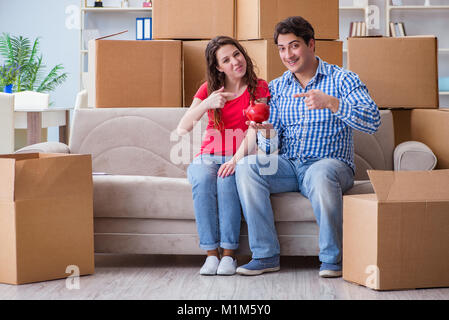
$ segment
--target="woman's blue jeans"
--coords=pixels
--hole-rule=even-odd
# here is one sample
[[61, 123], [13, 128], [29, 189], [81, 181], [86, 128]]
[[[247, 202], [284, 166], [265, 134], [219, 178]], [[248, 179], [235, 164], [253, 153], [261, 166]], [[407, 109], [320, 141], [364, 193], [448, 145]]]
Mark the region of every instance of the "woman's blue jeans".
[[[238, 190], [245, 219], [248, 226], [248, 231], [250, 248], [255, 259], [272, 257], [280, 254], [280, 248], [275, 227], [274, 216], [270, 200], [270, 193], [299, 192], [311, 201], [312, 206], [319, 228], [319, 235], [320, 261], [327, 263], [340, 263], [342, 254], [342, 194], [352, 186], [354, 179], [352, 169], [344, 163], [335, 159], [314, 160], [302, 163], [298, 160], [290, 160], [274, 155], [251, 155], [240, 160], [236, 167], [236, 177]], [[268, 164], [272, 168], [264, 174], [260, 163]]]
[[203, 154], [195, 158], [188, 168], [187, 172], [189, 181], [192, 186], [193, 199], [196, 223], [200, 241], [200, 248], [204, 250], [213, 250], [219, 247], [226, 249], [234, 250], [238, 248], [241, 223], [241, 208], [235, 180], [235, 174], [223, 178], [216, 175], [221, 165], [232, 158], [230, 157]]

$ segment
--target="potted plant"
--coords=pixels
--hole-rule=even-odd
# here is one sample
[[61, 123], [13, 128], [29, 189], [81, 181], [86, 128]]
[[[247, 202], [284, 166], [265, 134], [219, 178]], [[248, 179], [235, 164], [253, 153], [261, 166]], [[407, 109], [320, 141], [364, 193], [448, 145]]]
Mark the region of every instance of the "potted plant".
[[63, 83], [67, 78], [68, 74], [66, 72], [62, 72], [64, 68], [61, 64], [56, 65], [47, 73], [44, 72], [46, 67], [43, 63], [43, 56], [39, 52], [39, 38], [35, 39], [32, 45], [30, 39], [20, 36], [16, 37], [4, 32], [0, 37], [0, 55], [4, 58], [6, 66], [16, 66], [17, 72], [14, 83], [14, 91], [18, 92], [26, 90], [40, 92], [51, 92], [59, 85]]
[[6, 93], [12, 93], [13, 85], [16, 81], [17, 75], [20, 69], [21, 68], [16, 65], [10, 65], [4, 64], [6, 65], [0, 66], [0, 87], [5, 88], [2, 90]]

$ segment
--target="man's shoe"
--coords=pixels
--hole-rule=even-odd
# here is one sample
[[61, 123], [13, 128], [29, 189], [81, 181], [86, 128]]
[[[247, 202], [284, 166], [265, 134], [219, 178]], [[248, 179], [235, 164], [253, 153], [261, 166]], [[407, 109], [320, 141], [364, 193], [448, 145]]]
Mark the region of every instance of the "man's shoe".
[[331, 264], [322, 262], [319, 273], [319, 276], [325, 278], [330, 278], [341, 277], [342, 275], [342, 268], [341, 263], [335, 264]]
[[279, 255], [269, 258], [253, 259], [247, 264], [237, 268], [236, 272], [241, 275], [259, 275], [263, 273], [279, 271], [280, 270]]

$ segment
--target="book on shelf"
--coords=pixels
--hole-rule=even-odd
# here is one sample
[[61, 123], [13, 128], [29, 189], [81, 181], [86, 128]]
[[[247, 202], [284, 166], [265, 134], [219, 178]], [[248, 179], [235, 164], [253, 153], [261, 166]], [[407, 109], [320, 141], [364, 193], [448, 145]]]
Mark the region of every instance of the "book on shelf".
[[390, 22], [390, 36], [393, 37], [402, 37], [406, 36], [405, 26], [403, 22]]
[[399, 32], [400, 36], [406, 36], [405, 26], [403, 22], [399, 22], [398, 24]]
[[368, 29], [366, 25], [366, 22], [361, 21], [357, 21], [355, 22], [351, 22], [350, 24], [349, 33], [349, 37], [359, 37], [368, 36]]

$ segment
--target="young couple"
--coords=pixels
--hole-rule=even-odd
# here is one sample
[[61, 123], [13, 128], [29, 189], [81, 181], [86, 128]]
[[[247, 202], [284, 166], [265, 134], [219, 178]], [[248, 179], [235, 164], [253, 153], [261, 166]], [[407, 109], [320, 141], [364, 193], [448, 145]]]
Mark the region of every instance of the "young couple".
[[[319, 227], [320, 277], [341, 277], [342, 237], [342, 194], [353, 185], [355, 167], [354, 162], [352, 129], [374, 134], [381, 122], [377, 106], [370, 97], [365, 86], [356, 74], [327, 63], [315, 55], [314, 29], [303, 17], [289, 17], [275, 27], [274, 41], [279, 50], [280, 58], [288, 70], [280, 77], [267, 84], [264, 80], [257, 79], [250, 59], [244, 49], [236, 40], [226, 37], [217, 37], [210, 41], [206, 49], [207, 71], [207, 81], [198, 90], [191, 106], [179, 123], [177, 130], [181, 135], [191, 131], [194, 125], [207, 111], [209, 122], [200, 152], [188, 168], [188, 178], [192, 186], [194, 207], [201, 248], [207, 251], [207, 259], [199, 272], [203, 275], [231, 275], [237, 273], [245, 275], [254, 275], [280, 270], [279, 255], [280, 251], [270, 199], [270, 193], [299, 192], [310, 200]], [[238, 249], [242, 209], [248, 228], [249, 243], [253, 259], [247, 264], [237, 268], [234, 253]], [[269, 102], [271, 116], [266, 124], [254, 124], [247, 121], [242, 111], [248, 107], [251, 101]], [[255, 157], [265, 157], [264, 163], [271, 159], [277, 163], [277, 171], [265, 175]], [[263, 155], [252, 154], [257, 144], [267, 154]], [[221, 138], [217, 140], [217, 131], [221, 133]], [[223, 248], [221, 260], [219, 247]]]

